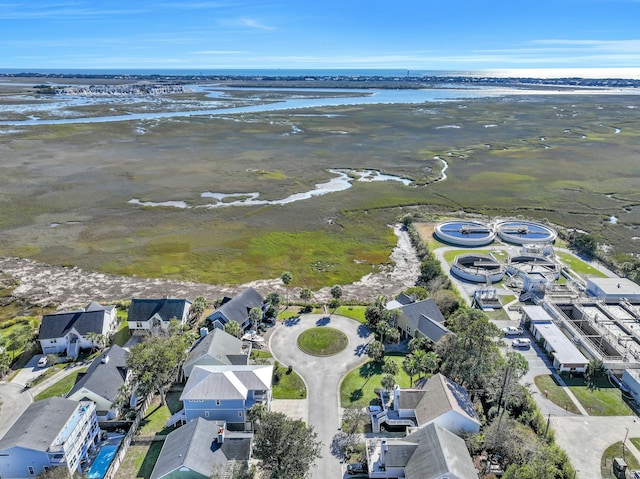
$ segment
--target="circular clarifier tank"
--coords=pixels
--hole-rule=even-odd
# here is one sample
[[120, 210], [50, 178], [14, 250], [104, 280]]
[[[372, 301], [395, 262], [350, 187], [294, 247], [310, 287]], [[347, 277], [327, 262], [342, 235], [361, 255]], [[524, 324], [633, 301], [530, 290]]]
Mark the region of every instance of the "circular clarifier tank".
[[451, 221], [438, 224], [435, 228], [435, 234], [438, 239], [449, 244], [461, 246], [480, 246], [488, 244], [493, 241], [495, 236], [493, 230], [482, 223], [473, 221]]
[[529, 243], [548, 243], [553, 242], [558, 235], [554, 229], [538, 223], [523, 221], [506, 221], [497, 225], [497, 235], [503, 240], [510, 243], [521, 245]]

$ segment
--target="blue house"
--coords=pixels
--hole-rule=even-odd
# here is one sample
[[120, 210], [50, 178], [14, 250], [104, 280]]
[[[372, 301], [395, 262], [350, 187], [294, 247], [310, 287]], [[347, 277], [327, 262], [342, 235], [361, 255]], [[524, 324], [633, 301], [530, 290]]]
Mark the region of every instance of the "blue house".
[[78, 402], [59, 397], [52, 397], [31, 404], [16, 421], [0, 440], [0, 477], [13, 479], [32, 478], [53, 467], [63, 467], [68, 470], [70, 476], [76, 471], [82, 472], [81, 463], [87, 459], [89, 451], [94, 449], [100, 432], [94, 403], [89, 401]]
[[198, 365], [193, 368], [181, 396], [184, 406], [183, 418], [188, 422], [199, 417], [209, 420], [225, 421], [229, 430], [252, 430], [252, 424], [247, 418], [247, 412], [254, 404], [261, 403], [270, 408], [273, 366], [269, 365], [234, 365], [202, 366]]

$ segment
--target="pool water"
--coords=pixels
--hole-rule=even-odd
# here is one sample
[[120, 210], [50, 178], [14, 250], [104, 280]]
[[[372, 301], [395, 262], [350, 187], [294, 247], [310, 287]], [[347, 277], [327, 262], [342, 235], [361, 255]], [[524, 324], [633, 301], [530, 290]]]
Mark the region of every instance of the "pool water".
[[86, 476], [90, 479], [102, 479], [105, 475], [119, 448], [119, 445], [122, 438], [117, 438], [116, 440], [110, 439], [104, 444], [100, 448], [97, 455]]

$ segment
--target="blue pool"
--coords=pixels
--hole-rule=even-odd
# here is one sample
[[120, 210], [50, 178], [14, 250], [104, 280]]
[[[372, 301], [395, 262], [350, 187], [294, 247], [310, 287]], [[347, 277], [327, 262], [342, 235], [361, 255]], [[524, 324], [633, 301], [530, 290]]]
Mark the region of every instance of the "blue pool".
[[98, 453], [91, 466], [87, 474], [88, 479], [102, 479], [105, 475], [119, 448], [120, 443], [122, 440], [122, 436], [111, 438], [104, 442], [100, 447]]

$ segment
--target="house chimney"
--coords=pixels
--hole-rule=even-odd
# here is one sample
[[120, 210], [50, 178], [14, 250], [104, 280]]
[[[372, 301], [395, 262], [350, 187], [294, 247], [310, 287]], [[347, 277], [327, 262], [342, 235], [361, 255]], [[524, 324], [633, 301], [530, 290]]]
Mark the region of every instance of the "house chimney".
[[207, 327], [204, 327], [200, 328], [200, 336], [203, 337], [207, 335], [208, 333], [208, 329]]
[[223, 426], [218, 428], [218, 432], [217, 439], [218, 444], [222, 445], [224, 443], [225, 427]]
[[107, 353], [103, 354], [101, 361], [101, 363], [105, 364], [108, 363], [109, 359], [109, 357]]

